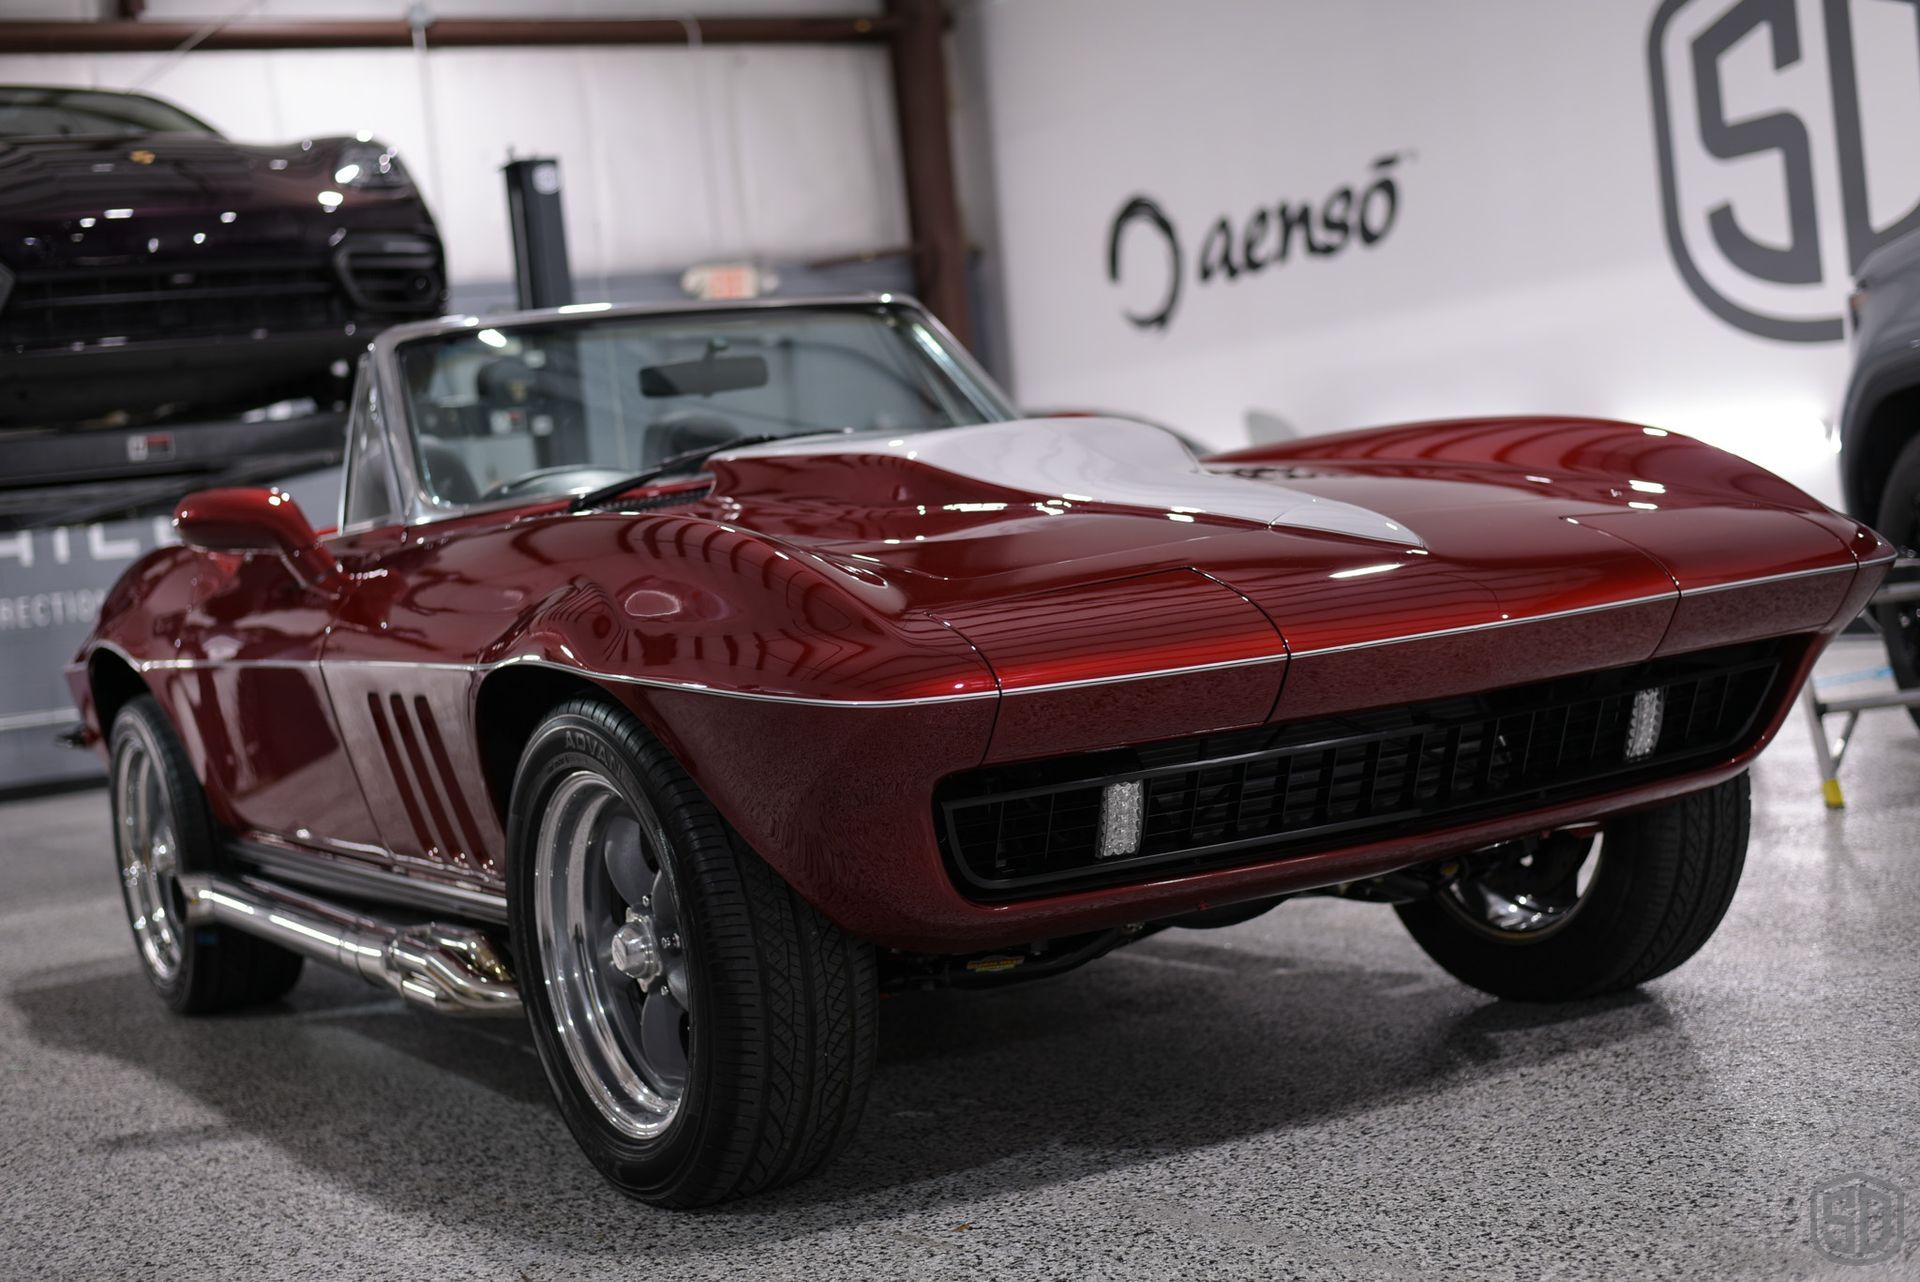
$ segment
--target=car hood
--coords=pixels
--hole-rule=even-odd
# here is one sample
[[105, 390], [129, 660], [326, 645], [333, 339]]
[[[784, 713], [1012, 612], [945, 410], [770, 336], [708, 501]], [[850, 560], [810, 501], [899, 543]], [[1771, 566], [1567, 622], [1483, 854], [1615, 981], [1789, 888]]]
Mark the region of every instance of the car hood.
[[[1825, 513], [1816, 502], [1757, 468], [1683, 437], [1617, 424], [1564, 419], [1530, 434], [1559, 442], [1551, 460], [1519, 451], [1517, 465], [1483, 458], [1344, 457], [1340, 436], [1317, 458], [1310, 438], [1289, 458], [1230, 456], [1198, 461], [1170, 432], [1134, 421], [1079, 418], [990, 424], [923, 433], [814, 439], [723, 454], [712, 461], [716, 501], [736, 526], [815, 557], [866, 586], [896, 614], [923, 612], [951, 624], [1002, 669], [1015, 641], [997, 638], [1000, 620], [1018, 618], [1037, 595], [1055, 599], [1046, 638], [1025, 639], [1037, 651], [1055, 650], [1074, 626], [1094, 645], [1142, 610], [1189, 611], [1194, 633], [1215, 630], [1244, 652], [1262, 615], [1293, 653], [1677, 598], [1682, 587], [1855, 562], [1842, 536], [1803, 515]], [[1500, 424], [1481, 422], [1467, 436], [1499, 434]]]
[[[24, 270], [86, 264], [99, 256], [134, 252], [150, 237], [192, 228], [216, 239], [244, 230], [256, 234], [281, 223], [322, 224], [328, 216], [315, 198], [331, 186], [334, 160], [342, 139], [323, 139], [280, 146], [247, 145], [197, 133], [61, 138], [0, 138], [0, 252], [13, 268]], [[370, 199], [412, 198], [410, 188], [389, 192], [352, 194], [351, 204]]]

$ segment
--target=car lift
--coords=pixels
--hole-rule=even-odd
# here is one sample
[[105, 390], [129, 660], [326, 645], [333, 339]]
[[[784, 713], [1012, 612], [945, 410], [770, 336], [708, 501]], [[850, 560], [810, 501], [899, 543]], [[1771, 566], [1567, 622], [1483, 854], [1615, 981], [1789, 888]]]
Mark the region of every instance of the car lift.
[[204, 422], [133, 427], [0, 432], [0, 531], [74, 525], [148, 512], [165, 513], [189, 491], [219, 485], [261, 484], [340, 463], [344, 446], [345, 413], [317, 411], [280, 419], [246, 417]]
[[[1845, 808], [1844, 794], [1837, 777], [1861, 712], [1883, 708], [1920, 708], [1920, 688], [1831, 699], [1821, 698], [1816, 680], [1809, 676], [1801, 698], [1810, 724], [1825, 806], [1834, 811]], [[1867, 612], [1876, 606], [1920, 601], [1920, 579], [1908, 579], [1885, 586], [1867, 602]], [[1843, 714], [1847, 717], [1837, 738], [1828, 739], [1825, 717]], [[1829, 684], [1882, 675], [1891, 669], [1882, 668], [1833, 678]], [[1920, 559], [1902, 559], [1894, 565], [1895, 574], [1902, 570], [1920, 570]], [[1871, 614], [1864, 611], [1862, 616], [1878, 630]]]

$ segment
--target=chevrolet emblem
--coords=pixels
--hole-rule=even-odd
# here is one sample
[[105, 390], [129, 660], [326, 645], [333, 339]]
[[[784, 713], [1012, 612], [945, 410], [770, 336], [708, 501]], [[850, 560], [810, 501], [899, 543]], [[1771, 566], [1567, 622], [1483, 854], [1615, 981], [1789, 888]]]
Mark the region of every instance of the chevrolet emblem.
[[129, 159], [135, 163], [143, 165], [150, 165], [155, 162], [156, 156], [152, 151], [144, 149], [136, 149], [129, 154]]

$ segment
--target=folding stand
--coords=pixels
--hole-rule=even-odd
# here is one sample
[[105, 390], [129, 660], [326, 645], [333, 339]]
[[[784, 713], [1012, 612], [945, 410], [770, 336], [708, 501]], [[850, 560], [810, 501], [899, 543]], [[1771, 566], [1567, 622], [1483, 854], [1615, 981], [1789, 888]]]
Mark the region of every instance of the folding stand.
[[[1823, 798], [1828, 809], [1844, 809], [1844, 796], [1837, 776], [1862, 711], [1884, 708], [1920, 708], [1920, 688], [1834, 699], [1821, 699], [1815, 679], [1808, 678], [1803, 695], [1803, 702], [1811, 729], [1816, 759], [1821, 775]], [[1902, 581], [1884, 587], [1870, 599], [1866, 608], [1920, 600], [1920, 581]], [[1830, 741], [1825, 730], [1826, 716], [1844, 714], [1846, 719], [1838, 737]], [[1893, 570], [1920, 569], [1920, 560], [1901, 559]], [[1875, 672], [1864, 674], [1848, 674], [1835, 679], [1835, 683], [1864, 675], [1879, 675]], [[1869, 623], [1878, 626], [1871, 614], [1866, 614]]]

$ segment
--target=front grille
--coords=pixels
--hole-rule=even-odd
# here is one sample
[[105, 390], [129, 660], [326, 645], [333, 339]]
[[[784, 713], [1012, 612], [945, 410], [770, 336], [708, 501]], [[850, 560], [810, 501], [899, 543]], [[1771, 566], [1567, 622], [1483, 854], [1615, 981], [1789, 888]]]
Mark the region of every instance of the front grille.
[[432, 241], [416, 237], [349, 239], [328, 257], [229, 260], [210, 256], [125, 266], [21, 272], [9, 296], [0, 299], [0, 347], [27, 349], [102, 343], [344, 331], [347, 325], [367, 321], [382, 325], [399, 318], [436, 316], [446, 291], [439, 253]]
[[[1779, 639], [1418, 705], [1270, 726], [1081, 756], [978, 770], [946, 781], [935, 799], [942, 841], [957, 882], [980, 898], [1012, 898], [1180, 869], [1253, 861], [1382, 839], [1571, 800], [1724, 758], [1751, 745], [1775, 705], [1794, 644]], [[1144, 813], [1137, 853], [1098, 857], [1104, 786], [1132, 779], [1142, 784]], [[1664, 693], [1660, 733], [1645, 756], [1627, 760], [1627, 740], [1635, 695], [1656, 688]]]
[[21, 273], [0, 317], [0, 344], [23, 348], [60, 346], [114, 339], [140, 340], [232, 336], [340, 328], [353, 319], [352, 308], [329, 263], [322, 259], [297, 262], [268, 260], [232, 261], [202, 259], [115, 268]]

